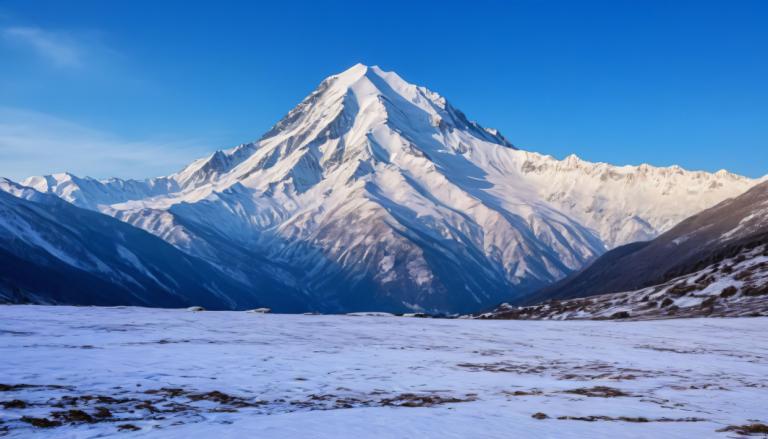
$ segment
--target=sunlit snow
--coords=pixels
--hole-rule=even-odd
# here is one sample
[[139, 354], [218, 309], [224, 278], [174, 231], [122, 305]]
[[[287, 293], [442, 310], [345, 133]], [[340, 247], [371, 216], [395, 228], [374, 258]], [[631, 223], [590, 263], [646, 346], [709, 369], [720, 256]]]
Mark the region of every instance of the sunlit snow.
[[[0, 431], [13, 438], [32, 437], [91, 438], [107, 436], [124, 429], [120, 437], [216, 438], [375, 437], [483, 438], [538, 437], [654, 437], [677, 438], [729, 437], [734, 433], [717, 432], [729, 426], [768, 421], [768, 338], [768, 318], [698, 319], [622, 323], [585, 321], [558, 322], [447, 320], [378, 316], [274, 315], [239, 312], [204, 312], [134, 308], [97, 308], [2, 306], [0, 312], [0, 399], [5, 403], [19, 400], [0, 411]], [[45, 428], [30, 425], [44, 418], [55, 425]]]

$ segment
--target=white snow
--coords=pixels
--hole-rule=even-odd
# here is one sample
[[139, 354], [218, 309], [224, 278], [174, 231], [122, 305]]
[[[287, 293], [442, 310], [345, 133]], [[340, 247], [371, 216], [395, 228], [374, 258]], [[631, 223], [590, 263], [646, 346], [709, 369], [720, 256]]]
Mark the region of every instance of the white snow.
[[[680, 438], [733, 437], [733, 433], [716, 432], [726, 426], [768, 421], [768, 337], [768, 318], [670, 320], [649, 322], [573, 322], [496, 321], [256, 314], [132, 308], [97, 308], [1, 306], [0, 317], [0, 383], [7, 385], [69, 386], [13, 388], [0, 391], [2, 401], [24, 400], [30, 407], [0, 409], [0, 426], [12, 438], [94, 438], [115, 435], [118, 425], [131, 424], [141, 429], [119, 437], [208, 438], [343, 438], [347, 437], [502, 438], [553, 437]], [[107, 407], [118, 420], [37, 429], [19, 421], [21, 416], [50, 417], [51, 411], [76, 409], [94, 414], [97, 406]], [[566, 393], [599, 386], [620, 390], [629, 396], [605, 397]], [[244, 404], [192, 398], [213, 391], [226, 393]], [[404, 399], [419, 402], [422, 397], [435, 405], [420, 407], [396, 406]], [[605, 416], [616, 420], [560, 420], [564, 417]], [[179, 388], [176, 397], [162, 392], [160, 388]], [[71, 407], [64, 396], [82, 397]], [[117, 398], [88, 401], [87, 395]], [[539, 411], [550, 419], [531, 418]], [[640, 416], [651, 422], [631, 422]], [[51, 406], [64, 401], [63, 409]]]

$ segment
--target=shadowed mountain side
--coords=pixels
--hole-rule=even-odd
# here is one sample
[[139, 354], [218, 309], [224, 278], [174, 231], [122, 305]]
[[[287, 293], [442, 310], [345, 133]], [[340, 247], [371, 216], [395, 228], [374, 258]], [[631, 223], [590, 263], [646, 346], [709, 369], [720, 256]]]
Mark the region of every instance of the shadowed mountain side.
[[[184, 253], [162, 240], [142, 230], [108, 216], [76, 207], [53, 196], [29, 193], [31, 200], [0, 191], [0, 295], [3, 301], [87, 305], [133, 305], [171, 307], [197, 305], [213, 309], [229, 309], [261, 306], [266, 301], [275, 303], [270, 294], [290, 295], [291, 289], [273, 282], [264, 282], [260, 285], [249, 285], [235, 281], [204, 261]], [[302, 311], [306, 304], [285, 300], [281, 308], [287, 311]], [[25, 190], [17, 185], [16, 190]]]
[[550, 299], [561, 299], [585, 297], [601, 294], [634, 290], [661, 283], [673, 278], [696, 271], [725, 258], [733, 256], [745, 248], [750, 248], [763, 243], [768, 235], [768, 181], [758, 185], [738, 197], [730, 199], [687, 219], [652, 241], [628, 244], [606, 253], [585, 269], [535, 293], [519, 303], [531, 304]]

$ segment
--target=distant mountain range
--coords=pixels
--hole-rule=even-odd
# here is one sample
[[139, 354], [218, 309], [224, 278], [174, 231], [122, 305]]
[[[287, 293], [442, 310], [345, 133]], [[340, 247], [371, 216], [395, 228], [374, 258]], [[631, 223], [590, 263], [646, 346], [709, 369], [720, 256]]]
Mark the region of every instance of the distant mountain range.
[[[376, 67], [357, 65], [342, 73], [330, 77], [257, 141], [214, 153], [172, 175], [142, 181], [113, 179], [102, 181], [63, 174], [27, 178], [21, 185], [63, 199], [79, 212], [88, 209], [94, 218], [112, 217], [113, 237], [124, 227], [147, 231], [141, 235], [178, 253], [155, 266], [169, 277], [207, 273], [198, 296], [187, 295], [188, 287], [175, 290], [189, 303], [210, 296], [215, 306], [237, 308], [258, 304], [282, 311], [340, 312], [370, 310], [401, 312], [470, 312], [504, 301], [523, 301], [530, 294], [581, 269], [609, 249], [635, 241], [652, 239], [687, 217], [749, 189], [758, 181], [725, 172], [689, 172], [678, 167], [622, 166], [586, 162], [574, 156], [561, 160], [516, 148], [500, 133], [473, 122], [438, 94]], [[146, 261], [137, 248], [134, 258], [118, 253], [124, 242], [115, 237], [105, 264], [131, 265], [129, 260]], [[193, 261], [208, 270], [195, 273], [176, 273], [173, 260]], [[96, 302], [93, 296], [72, 292], [58, 302], [89, 304]], [[47, 286], [29, 285], [30, 296], [43, 300], [51, 296]], [[34, 247], [37, 251], [58, 259], [59, 243]], [[106, 277], [128, 295], [136, 288], [130, 281]], [[26, 260], [27, 251], [8, 250], [17, 259]], [[19, 229], [0, 229], [11, 241]], [[166, 303], [146, 296], [148, 305], [162, 306]], [[65, 216], [58, 226], [74, 227]], [[43, 222], [34, 226], [42, 229], [54, 226]], [[76, 267], [79, 258], [63, 262]], [[6, 280], [15, 274], [3, 271]], [[24, 201], [40, 204], [37, 198]]]
[[283, 285], [260, 283], [258, 291], [238, 281], [204, 260], [189, 255], [149, 233], [108, 216], [76, 207], [54, 196], [41, 193], [0, 178], [0, 301], [16, 303], [115, 305], [130, 305], [164, 307], [199, 305], [214, 309], [255, 307], [267, 301], [284, 304], [287, 309], [302, 309], [301, 304], [291, 304], [285, 301], [291, 291]]
[[506, 304], [483, 316], [490, 318], [646, 318], [716, 315], [721, 316], [768, 315], [768, 181], [754, 187], [741, 196], [724, 201], [713, 207], [691, 217], [651, 241], [634, 243], [609, 251], [586, 268], [549, 287], [542, 289], [526, 299], [532, 306], [518, 307]]
[[681, 275], [690, 273], [735, 254], [745, 246], [768, 238], [768, 181], [755, 187], [738, 197], [724, 201], [713, 207], [691, 217], [651, 241], [633, 243], [608, 252], [583, 270], [527, 298], [527, 302], [532, 303], [547, 299], [562, 299], [589, 296], [606, 293], [633, 290], [661, 283]]

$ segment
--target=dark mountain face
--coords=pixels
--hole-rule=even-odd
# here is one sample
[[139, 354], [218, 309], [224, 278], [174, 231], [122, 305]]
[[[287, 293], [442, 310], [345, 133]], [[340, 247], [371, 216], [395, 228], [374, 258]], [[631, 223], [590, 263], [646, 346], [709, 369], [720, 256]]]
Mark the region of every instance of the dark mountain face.
[[0, 301], [15, 303], [41, 303], [87, 305], [133, 305], [163, 307], [198, 305], [213, 309], [228, 309], [260, 306], [263, 302], [277, 303], [285, 311], [301, 311], [307, 306], [291, 300], [292, 289], [268, 280], [256, 286], [235, 281], [208, 263], [184, 253], [162, 240], [142, 230], [108, 216], [76, 207], [53, 196], [39, 194], [16, 185], [15, 190], [27, 198], [0, 191]]
[[670, 230], [651, 241], [635, 243], [620, 247], [606, 253], [585, 269], [551, 286], [538, 291], [521, 302], [529, 304], [551, 299], [564, 299], [591, 296], [601, 294], [634, 290], [662, 283], [675, 277], [694, 272], [725, 258], [734, 256], [746, 248], [753, 248], [768, 242], [768, 182], [764, 182], [735, 198], [724, 201], [717, 205], [685, 220]]

